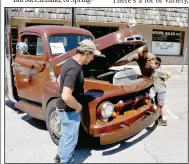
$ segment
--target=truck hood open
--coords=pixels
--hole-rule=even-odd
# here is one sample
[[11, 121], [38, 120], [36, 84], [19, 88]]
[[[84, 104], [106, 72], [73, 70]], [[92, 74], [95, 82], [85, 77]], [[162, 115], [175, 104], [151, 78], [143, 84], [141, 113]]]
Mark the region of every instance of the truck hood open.
[[[145, 45], [146, 43], [145, 39], [141, 36], [135, 28], [127, 28], [122, 30], [121, 30], [104, 36], [97, 39], [93, 40], [96, 45], [97, 43], [97, 49], [101, 51], [106, 57], [106, 63], [108, 63], [108, 65], [112, 65], [113, 64], [123, 57], [135, 50], [139, 47]], [[60, 55], [52, 60], [53, 65], [55, 70], [58, 69], [54, 67], [61, 66], [64, 62], [64, 61], [75, 54], [76, 50], [77, 49], [74, 49], [64, 54]]]
[[138, 33], [136, 29], [134, 28], [126, 28], [126, 29], [109, 34], [95, 40], [93, 41], [98, 45], [97, 49], [101, 51], [106, 57], [106, 61], [107, 61], [110, 66], [128, 54], [132, 52], [138, 48], [146, 44], [146, 42], [144, 38], [140, 35]]

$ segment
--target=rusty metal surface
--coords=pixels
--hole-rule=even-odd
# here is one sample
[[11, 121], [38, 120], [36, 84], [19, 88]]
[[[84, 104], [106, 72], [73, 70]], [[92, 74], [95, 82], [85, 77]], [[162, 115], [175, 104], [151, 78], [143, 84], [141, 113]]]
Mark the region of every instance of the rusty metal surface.
[[26, 101], [21, 100], [19, 101], [15, 104], [15, 105], [16, 108], [20, 109], [24, 112], [33, 117], [41, 120], [44, 120], [44, 112], [42, 108], [26, 102]]
[[91, 32], [87, 31], [87, 30], [75, 27], [66, 26], [50, 25], [42, 25], [38, 26], [33, 26], [27, 27], [20, 31], [21, 34], [25, 32], [34, 33], [41, 34], [39, 35], [45, 36], [49, 36], [55, 34], [75, 34], [86, 35], [90, 36], [94, 38]]
[[90, 130], [90, 134], [93, 134], [95, 136], [99, 136], [100, 134], [107, 133], [111, 131], [113, 131], [120, 128], [120, 124], [123, 123], [128, 125], [128, 127], [132, 126], [132, 124], [144, 116], [146, 112], [150, 112], [151, 114], [155, 112], [153, 109], [153, 103], [152, 105], [149, 101], [148, 103], [143, 105], [140, 107], [136, 109], [135, 110], [133, 105], [133, 109], [129, 110], [130, 111], [126, 111], [121, 115], [117, 115], [112, 121], [108, 122], [103, 122], [99, 120], [97, 120], [95, 124], [91, 125]]
[[43, 87], [45, 83], [49, 80], [48, 77], [48, 69], [46, 65], [45, 61], [38, 61], [42, 64], [44, 64], [44, 68], [42, 68], [32, 59], [26, 59], [18, 57], [15, 58], [15, 63], [18, 64], [14, 66], [15, 71], [16, 81], [18, 96], [37, 102], [42, 103], [42, 97]]
[[137, 121], [132, 124], [134, 125], [123, 127], [114, 131], [113, 131], [100, 135], [100, 144], [103, 145], [111, 144], [122, 140], [130, 137], [136, 134], [142, 130], [146, 128], [152, 124], [152, 123], [156, 121], [156, 120], [159, 115], [159, 111], [156, 111], [156, 113], [152, 113], [151, 116], [148, 117], [142, 120]]

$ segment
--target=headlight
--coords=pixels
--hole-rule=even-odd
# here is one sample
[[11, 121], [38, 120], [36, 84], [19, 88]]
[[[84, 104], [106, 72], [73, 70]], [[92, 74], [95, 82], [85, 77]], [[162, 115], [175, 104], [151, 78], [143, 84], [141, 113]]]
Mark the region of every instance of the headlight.
[[107, 119], [112, 116], [112, 115], [114, 111], [114, 105], [113, 104], [109, 102], [105, 102], [102, 106], [101, 112], [101, 116], [106, 119]]

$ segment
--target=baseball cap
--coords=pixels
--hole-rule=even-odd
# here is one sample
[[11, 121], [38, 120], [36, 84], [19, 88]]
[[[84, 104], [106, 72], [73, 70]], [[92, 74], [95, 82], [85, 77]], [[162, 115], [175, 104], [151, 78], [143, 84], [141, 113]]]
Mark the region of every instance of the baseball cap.
[[101, 52], [96, 49], [97, 45], [95, 45], [93, 41], [85, 39], [79, 43], [78, 44], [78, 48], [76, 49], [83, 51], [88, 51], [93, 52], [96, 56], [100, 56], [105, 57], [105, 55], [101, 54]]

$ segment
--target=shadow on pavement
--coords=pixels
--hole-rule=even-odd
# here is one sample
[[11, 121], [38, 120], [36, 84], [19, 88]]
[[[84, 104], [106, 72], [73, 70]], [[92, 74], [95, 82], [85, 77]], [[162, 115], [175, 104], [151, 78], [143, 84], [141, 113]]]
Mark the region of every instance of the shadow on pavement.
[[[38, 129], [43, 130], [47, 130], [45, 122], [41, 120], [36, 119], [26, 114], [27, 115], [22, 116], [21, 119], [33, 126]], [[9, 100], [6, 100], [5, 103], [5, 105], [9, 107], [11, 109], [19, 114], [23, 114], [24, 112], [19, 109], [15, 107], [15, 103]]]
[[[137, 138], [130, 142], [128, 142], [128, 140], [135, 136], [133, 136], [127, 139], [122, 141], [118, 144], [120, 144], [120, 146], [114, 149], [105, 151], [101, 154], [104, 156], [111, 155], [119, 152], [130, 147], [139, 142], [148, 136], [156, 129], [157, 125], [157, 124], [154, 123], [152, 127], [149, 127], [145, 129], [148, 131], [141, 136]], [[107, 148], [111, 148], [109, 146], [105, 146], [107, 150]], [[115, 146], [114, 144], [113, 146]]]
[[9, 100], [6, 100], [5, 102], [5, 106], [9, 107], [10, 108], [19, 114], [25, 113], [19, 109], [15, 107], [15, 103]]
[[28, 115], [24, 115], [21, 119], [25, 121], [36, 128], [42, 130], [47, 130], [46, 126], [45, 121], [37, 119], [34, 118]]
[[[124, 140], [117, 143], [112, 144], [110, 145], [106, 145], [100, 146], [98, 142], [97, 138], [93, 138], [85, 134], [81, 133], [79, 139], [78, 144], [76, 148], [74, 153], [75, 157], [75, 162], [78, 163], [83, 163], [88, 157], [92, 155], [91, 151], [93, 150], [100, 151], [105, 150], [102, 152], [102, 156], [106, 156], [118, 153], [136, 144], [148, 136], [156, 129], [157, 125], [154, 123], [152, 127], [149, 127], [145, 129], [148, 131], [141, 136], [137, 138], [130, 142], [128, 140], [132, 138], [137, 135], [137, 134]], [[115, 149], [107, 150], [114, 147], [116, 146], [119, 145], [119, 147], [116, 147]]]

